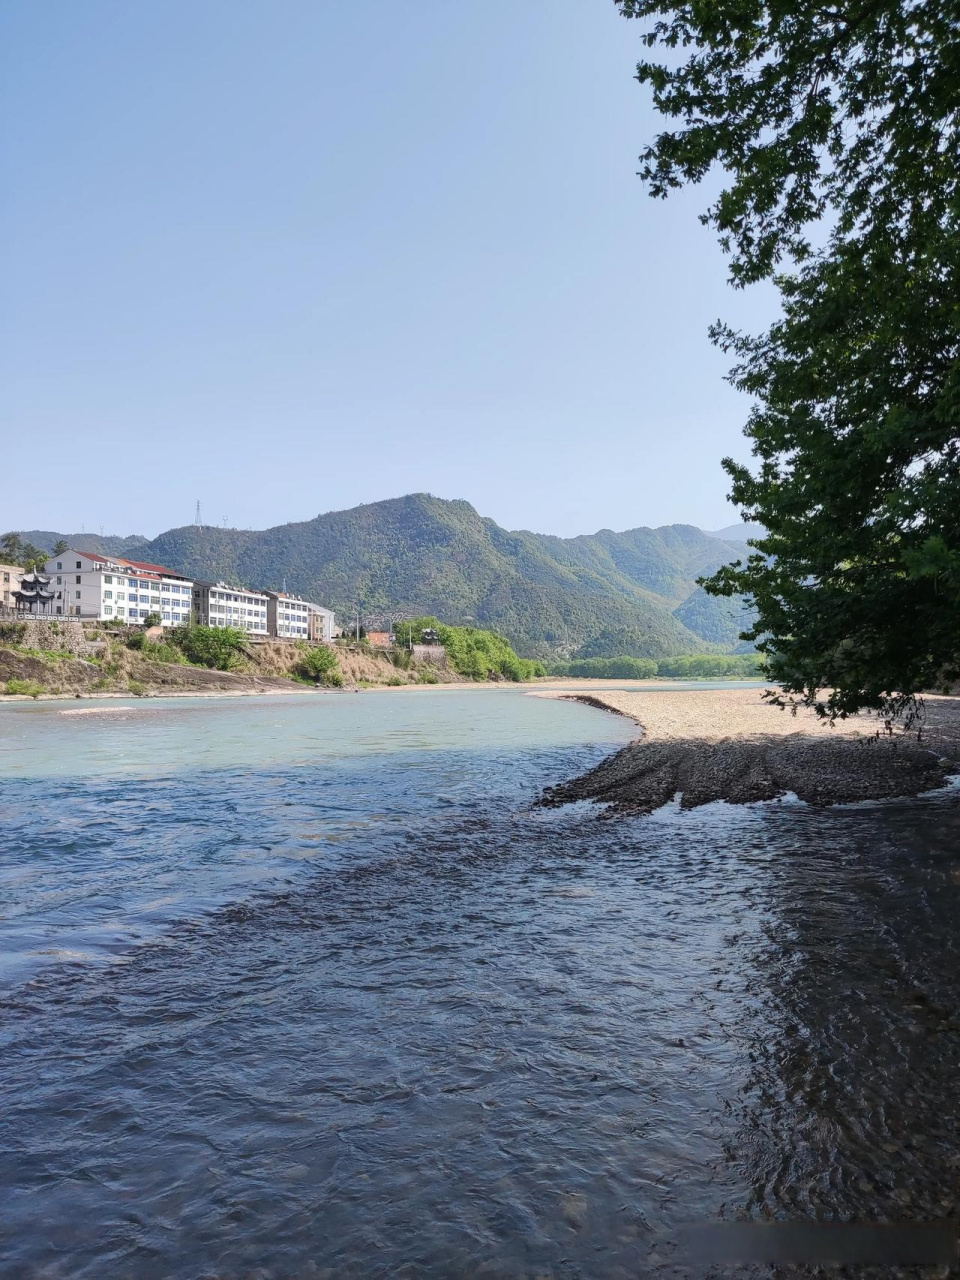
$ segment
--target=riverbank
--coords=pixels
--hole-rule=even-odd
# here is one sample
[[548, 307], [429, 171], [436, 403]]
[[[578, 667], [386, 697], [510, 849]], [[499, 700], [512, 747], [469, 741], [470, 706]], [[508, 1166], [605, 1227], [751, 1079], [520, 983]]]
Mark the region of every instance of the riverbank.
[[551, 807], [585, 799], [608, 805], [608, 813], [648, 814], [678, 796], [682, 807], [691, 808], [718, 800], [742, 804], [792, 795], [818, 805], [915, 795], [944, 786], [949, 777], [960, 772], [960, 698], [932, 696], [925, 699], [925, 715], [921, 733], [885, 732], [883, 721], [866, 714], [830, 726], [806, 710], [793, 715], [762, 702], [760, 689], [675, 692], [592, 690], [588, 693], [543, 691], [541, 696], [572, 698], [633, 719], [643, 730], [643, 737], [582, 776], [545, 791], [540, 804]]

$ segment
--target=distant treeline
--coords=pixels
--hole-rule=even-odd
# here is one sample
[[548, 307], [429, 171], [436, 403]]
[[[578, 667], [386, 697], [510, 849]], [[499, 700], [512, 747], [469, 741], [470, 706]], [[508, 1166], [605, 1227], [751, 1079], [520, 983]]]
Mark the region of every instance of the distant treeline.
[[550, 664], [549, 674], [582, 678], [619, 679], [640, 679], [660, 676], [680, 678], [712, 678], [717, 677], [740, 678], [758, 677], [763, 675], [762, 656], [754, 653], [737, 655], [687, 655], [661, 659], [639, 658], [627, 656], [582, 659]]

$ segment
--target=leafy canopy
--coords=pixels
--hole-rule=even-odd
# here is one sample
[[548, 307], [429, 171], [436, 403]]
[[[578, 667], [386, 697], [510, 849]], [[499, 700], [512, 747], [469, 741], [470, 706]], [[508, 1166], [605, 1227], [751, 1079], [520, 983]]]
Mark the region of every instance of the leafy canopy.
[[246, 633], [238, 628], [226, 627], [192, 626], [170, 631], [170, 640], [178, 646], [192, 663], [214, 669], [229, 671], [242, 667], [247, 641]]
[[16, 565], [28, 571], [36, 569], [42, 569], [49, 557], [47, 553], [28, 542], [23, 540], [13, 531], [0, 536], [0, 555], [5, 563]]
[[637, 77], [653, 89], [654, 103], [680, 127], [663, 133], [642, 154], [642, 171], [656, 197], [721, 167], [729, 182], [702, 220], [715, 228], [731, 257], [731, 278], [738, 286], [771, 276], [781, 292], [783, 315], [765, 334], [750, 337], [717, 325], [712, 337], [736, 358], [730, 381], [755, 399], [746, 429], [757, 465], [752, 469], [724, 460], [745, 519], [769, 530], [746, 563], [722, 569], [704, 584], [714, 594], [744, 593], [759, 613], [750, 632], [788, 696], [833, 717], [868, 706], [897, 714], [918, 690], [940, 687], [960, 676], [957, 628], [960, 578], [960, 0], [881, 0], [825, 4], [720, 0], [711, 5], [618, 0], [623, 16], [646, 20], [645, 45], [665, 51], [665, 60], [641, 62]]
[[519, 657], [507, 641], [489, 630], [467, 627], [449, 626], [432, 617], [422, 617], [399, 625], [397, 638], [401, 642], [409, 637], [413, 643], [422, 643], [424, 630], [434, 630], [446, 650], [449, 663], [456, 672], [470, 679], [483, 680], [504, 678], [513, 681], [523, 681], [545, 674], [545, 669], [540, 662]]

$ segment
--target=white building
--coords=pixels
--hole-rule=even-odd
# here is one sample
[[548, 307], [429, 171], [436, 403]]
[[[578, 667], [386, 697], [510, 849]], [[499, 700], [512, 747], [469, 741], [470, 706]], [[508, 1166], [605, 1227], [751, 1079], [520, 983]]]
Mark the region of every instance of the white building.
[[130, 624], [142, 625], [150, 614], [158, 614], [164, 627], [187, 625], [190, 621], [193, 581], [162, 566], [70, 549], [46, 561], [45, 571], [51, 578], [51, 586], [55, 593], [52, 611], [53, 615], [103, 620], [117, 620]]
[[334, 612], [318, 604], [284, 592], [268, 592], [268, 630], [270, 635], [280, 638], [305, 639], [331, 641], [334, 635], [335, 619]]
[[268, 597], [265, 593], [221, 582], [196, 582], [193, 586], [193, 620], [199, 625], [218, 627], [233, 627], [245, 630], [252, 634], [266, 636], [268, 632], [267, 619]]

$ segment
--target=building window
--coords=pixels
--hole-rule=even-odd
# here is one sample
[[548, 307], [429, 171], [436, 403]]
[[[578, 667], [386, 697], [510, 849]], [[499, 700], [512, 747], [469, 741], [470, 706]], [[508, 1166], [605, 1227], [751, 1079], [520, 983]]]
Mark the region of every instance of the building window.
[[113, 615], [113, 606], [109, 605], [104, 605], [104, 615]]
[[116, 598], [118, 601], [126, 599], [126, 592], [117, 591]]
[[76, 566], [77, 570], [82, 568], [82, 564], [81, 560], [76, 562]]
[[57, 566], [56, 566], [58, 570], [62, 570], [62, 562], [57, 562]]
[[171, 621], [171, 615], [169, 611], [163, 613], [162, 616], [163, 620], [167, 621]]
[[61, 576], [57, 576], [56, 580], [57, 584], [58, 585], [62, 585], [62, 578]]
[[56, 605], [56, 612], [58, 615], [62, 615], [62, 606], [58, 605], [57, 607]]
[[103, 595], [104, 599], [113, 599], [113, 592], [110, 590], [104, 590]]
[[76, 584], [80, 585], [82, 582], [82, 576], [78, 574], [77, 576], [76, 574]]
[[80, 590], [75, 592], [75, 596], [76, 600], [81, 598], [81, 594]]

